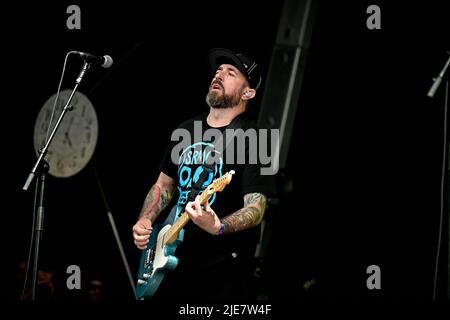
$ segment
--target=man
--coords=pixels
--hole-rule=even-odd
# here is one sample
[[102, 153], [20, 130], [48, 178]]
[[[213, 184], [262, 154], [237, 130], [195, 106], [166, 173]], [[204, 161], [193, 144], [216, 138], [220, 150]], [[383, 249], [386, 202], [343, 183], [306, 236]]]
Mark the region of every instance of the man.
[[[242, 299], [250, 298], [249, 283], [252, 273], [252, 264], [256, 246], [260, 236], [260, 224], [264, 215], [267, 196], [275, 192], [273, 176], [261, 174], [261, 164], [254, 160], [256, 143], [247, 140], [232, 144], [225, 137], [225, 129], [242, 129], [241, 132], [258, 133], [254, 124], [244, 117], [249, 101], [254, 98], [262, 80], [257, 64], [245, 55], [235, 53], [227, 49], [219, 49], [210, 50], [209, 59], [212, 68], [215, 73], [208, 90], [206, 101], [209, 106], [209, 112], [184, 122], [176, 129], [181, 133], [188, 133], [193, 140], [180, 145], [179, 141], [173, 141], [169, 146], [161, 163], [159, 177], [147, 195], [137, 223], [133, 227], [134, 242], [139, 249], [145, 249], [149, 241], [149, 236], [160, 213], [167, 208], [176, 190], [179, 194], [175, 216], [178, 217], [184, 210], [192, 220], [184, 226], [183, 240], [176, 249], [176, 255], [179, 260], [175, 270], [167, 272], [154, 297], [168, 297], [215, 300]], [[193, 192], [201, 193], [212, 181], [231, 170], [236, 172], [228, 186], [223, 191], [215, 193], [203, 207]], [[208, 138], [210, 132], [222, 132], [222, 139]]]

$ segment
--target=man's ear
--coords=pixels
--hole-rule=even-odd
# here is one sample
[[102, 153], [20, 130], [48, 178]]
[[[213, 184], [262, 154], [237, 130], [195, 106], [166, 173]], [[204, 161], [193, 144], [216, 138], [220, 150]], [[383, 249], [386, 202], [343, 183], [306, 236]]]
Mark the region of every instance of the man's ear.
[[248, 89], [245, 91], [244, 92], [242, 97], [244, 100], [248, 100], [253, 98], [256, 94], [256, 90], [252, 89]]

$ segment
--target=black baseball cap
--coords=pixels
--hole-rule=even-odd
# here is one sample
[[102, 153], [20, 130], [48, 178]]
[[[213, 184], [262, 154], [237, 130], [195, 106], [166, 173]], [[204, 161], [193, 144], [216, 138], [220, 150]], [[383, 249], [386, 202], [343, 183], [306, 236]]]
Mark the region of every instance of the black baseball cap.
[[230, 64], [234, 66], [240, 70], [246, 77], [250, 85], [250, 87], [256, 90], [261, 86], [262, 79], [258, 65], [251, 59], [243, 54], [237, 54], [232, 51], [228, 49], [222, 48], [215, 48], [210, 50], [209, 55], [209, 61], [212, 68], [215, 72], [220, 65], [225, 63]]

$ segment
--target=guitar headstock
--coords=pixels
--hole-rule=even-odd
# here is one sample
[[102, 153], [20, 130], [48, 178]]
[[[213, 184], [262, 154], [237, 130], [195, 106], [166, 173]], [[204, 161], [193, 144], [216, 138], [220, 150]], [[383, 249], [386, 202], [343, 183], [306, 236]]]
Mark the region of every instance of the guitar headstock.
[[215, 193], [216, 192], [222, 191], [225, 187], [225, 186], [231, 182], [232, 177], [235, 173], [235, 171], [234, 170], [230, 170], [230, 171], [220, 177], [216, 179], [205, 189], [204, 193], [209, 196]]

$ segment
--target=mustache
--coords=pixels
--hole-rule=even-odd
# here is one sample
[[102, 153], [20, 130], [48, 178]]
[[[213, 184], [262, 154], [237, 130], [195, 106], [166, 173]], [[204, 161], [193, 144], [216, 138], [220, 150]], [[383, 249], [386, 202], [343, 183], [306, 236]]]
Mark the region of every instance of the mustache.
[[224, 88], [221, 82], [219, 81], [221, 80], [216, 79], [214, 81], [213, 79], [213, 83], [212, 81], [210, 88], [211, 87], [215, 84], [218, 84], [216, 85], [220, 86], [221, 89], [224, 90]]

